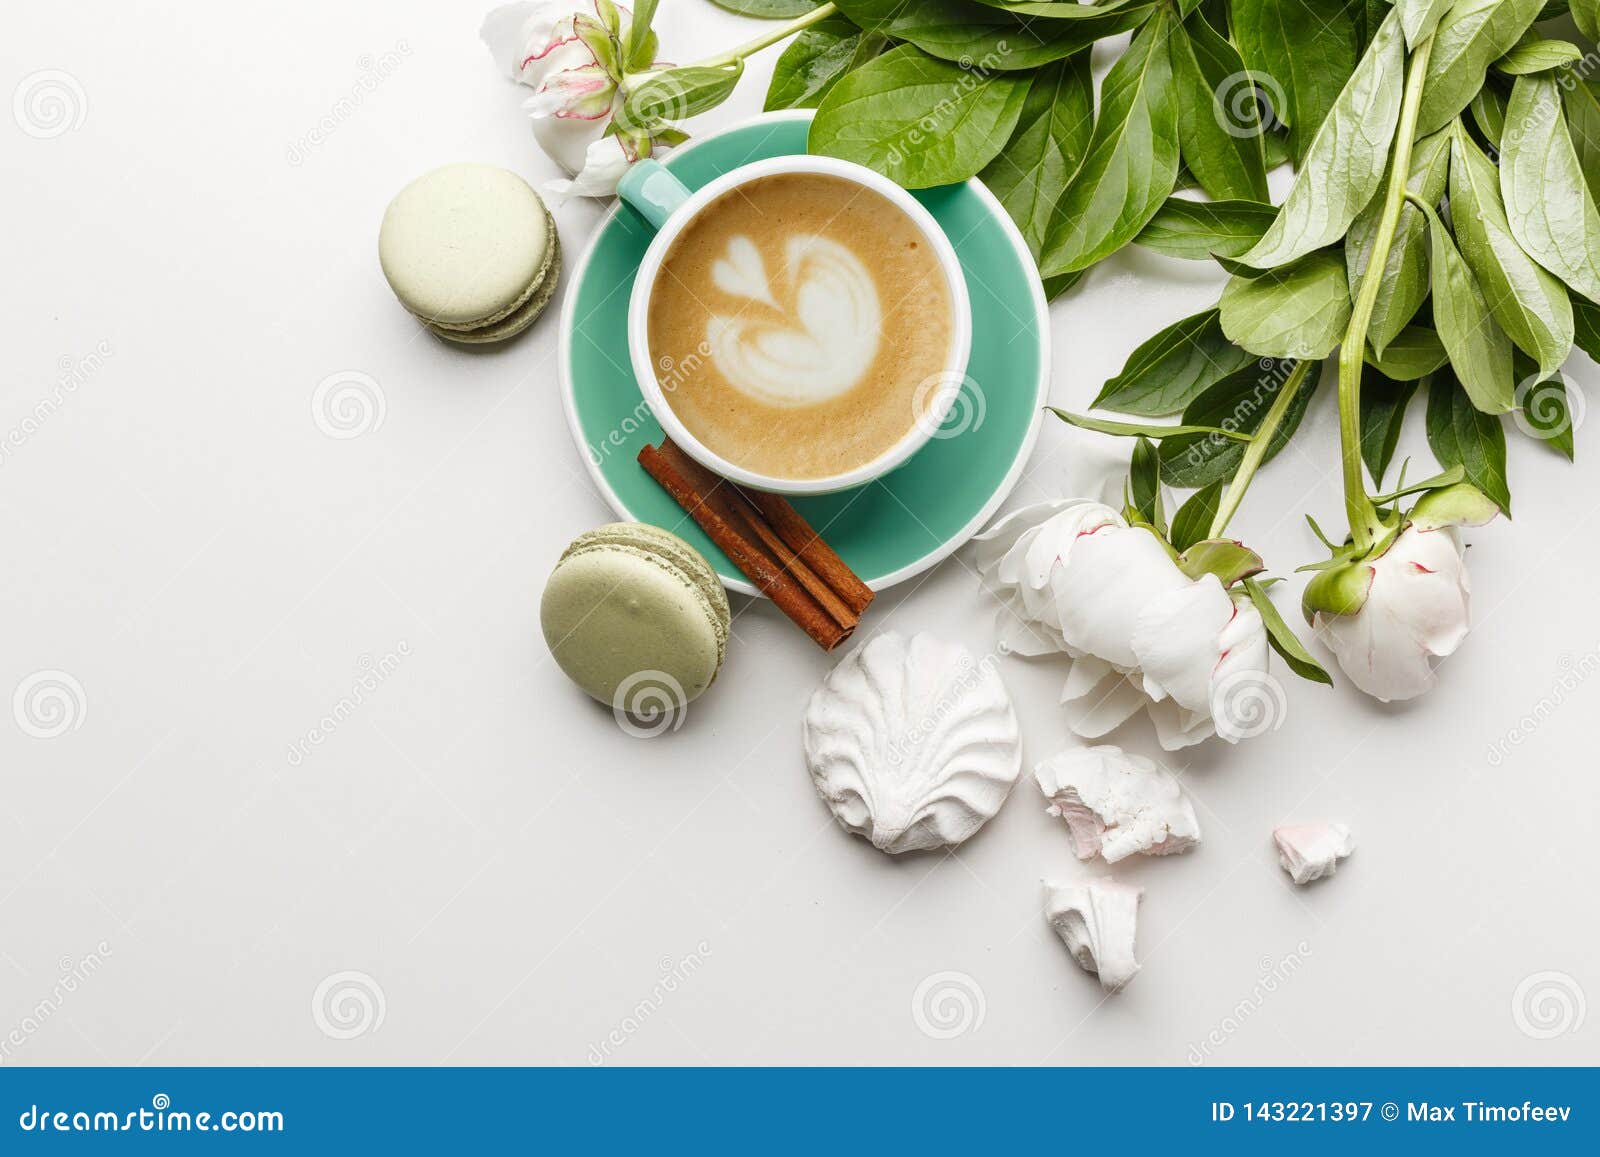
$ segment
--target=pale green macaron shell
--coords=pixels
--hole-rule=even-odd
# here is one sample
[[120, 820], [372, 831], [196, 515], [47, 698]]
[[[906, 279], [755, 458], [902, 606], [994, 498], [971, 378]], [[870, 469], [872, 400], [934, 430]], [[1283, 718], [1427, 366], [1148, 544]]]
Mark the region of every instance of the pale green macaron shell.
[[479, 343], [504, 340], [522, 331], [543, 311], [557, 285], [560, 269], [560, 245], [553, 219], [540, 197], [520, 176], [492, 165], [460, 163], [443, 166], [419, 177], [399, 193], [386, 209], [379, 237], [379, 258], [386, 278], [401, 303], [439, 336], [458, 342]]
[[616, 523], [583, 534], [566, 549], [547, 584], [541, 601], [541, 625], [547, 644], [564, 673], [594, 699], [630, 711], [637, 705], [686, 704], [704, 692], [715, 679], [726, 652], [730, 614], [724, 587], [706, 560], [689, 543], [666, 531], [639, 523]]

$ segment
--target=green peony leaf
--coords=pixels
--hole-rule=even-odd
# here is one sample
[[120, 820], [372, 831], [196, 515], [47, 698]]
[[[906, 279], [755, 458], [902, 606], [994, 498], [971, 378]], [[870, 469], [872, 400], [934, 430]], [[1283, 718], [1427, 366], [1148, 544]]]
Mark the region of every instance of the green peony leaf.
[[861, 163], [912, 189], [957, 183], [981, 171], [1010, 137], [1026, 99], [1030, 77], [997, 71], [980, 77], [949, 62], [937, 59], [910, 45], [901, 45], [842, 78], [824, 98], [810, 127], [809, 151]]

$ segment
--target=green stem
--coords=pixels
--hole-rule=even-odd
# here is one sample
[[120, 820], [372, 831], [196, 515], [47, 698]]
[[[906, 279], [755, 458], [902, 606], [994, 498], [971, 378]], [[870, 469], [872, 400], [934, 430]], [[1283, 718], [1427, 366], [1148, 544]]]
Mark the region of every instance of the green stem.
[[1431, 36], [1416, 47], [1410, 61], [1392, 158], [1389, 184], [1378, 228], [1338, 357], [1338, 400], [1342, 463], [1346, 511], [1353, 543], [1361, 553], [1370, 549], [1378, 517], [1366, 491], [1360, 445], [1360, 387], [1370, 324], [1407, 194], [1418, 116], [1432, 45]]
[[1315, 363], [1302, 359], [1295, 367], [1279, 389], [1259, 428], [1255, 431], [1220, 503], [1208, 537], [1220, 538], [1243, 499], [1257, 470], [1263, 462], [1275, 434], [1290, 406]]
[[826, 3], [803, 15], [727, 52], [699, 62], [697, 66], [714, 68], [729, 65], [782, 40], [836, 13], [837, 9], [833, 3]]

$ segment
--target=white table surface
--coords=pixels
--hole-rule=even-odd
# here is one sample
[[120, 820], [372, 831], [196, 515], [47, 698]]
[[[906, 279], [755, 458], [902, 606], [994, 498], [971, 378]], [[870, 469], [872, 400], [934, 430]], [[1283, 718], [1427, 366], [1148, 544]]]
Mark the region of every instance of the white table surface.
[[[1516, 995], [1600, 996], [1600, 937], [1594, 919], [1600, 623], [1596, 608], [1600, 442], [1580, 429], [1577, 467], [1517, 437], [1510, 462], [1516, 518], [1470, 533], [1475, 629], [1428, 699], [1395, 708], [1290, 679], [1282, 729], [1236, 748], [1215, 742], [1172, 759], [1199, 804], [1205, 842], [1190, 855], [1118, 866], [1144, 888], [1137, 980], [1108, 1001], [1040, 919], [1040, 880], [1088, 877], [1026, 775], [997, 819], [956, 853], [889, 858], [835, 827], [799, 755], [799, 715], [830, 662], [767, 605], [735, 598], [736, 635], [721, 679], [674, 735], [638, 741], [563, 680], [539, 638], [537, 596], [564, 543], [608, 517], [569, 441], [557, 390], [555, 310], [520, 341], [478, 352], [434, 341], [393, 302], [376, 265], [375, 232], [387, 199], [418, 172], [460, 158], [503, 164], [538, 182], [556, 175], [481, 44], [474, 5], [412, 2], [133, 5], [103, 2], [19, 8], [0, 42], [0, 81], [9, 93], [42, 70], [65, 70], [73, 123], [47, 140], [0, 124], [0, 185], [5, 189], [0, 505], [5, 584], [0, 690], [8, 698], [39, 672], [67, 672], [83, 691], [64, 734], [42, 739], [0, 714], [0, 1063], [1422, 1063], [1600, 1062], [1600, 1013], [1543, 1040]], [[1083, 408], [1140, 339], [1213, 300], [1214, 272], [1130, 251], [1052, 307], [1055, 403]], [[1320, 555], [1302, 514], [1340, 521], [1332, 385], [1326, 381], [1293, 448], [1263, 473], [1234, 527], [1283, 575]], [[967, 552], [879, 599], [870, 630], [933, 631], [983, 652], [993, 639]], [[1049, 424], [1014, 502], [1091, 491], [1128, 447]], [[1276, 865], [1268, 833], [1280, 822], [1321, 818], [1350, 823], [1360, 846], [1332, 882], [1296, 891]], [[1006, 660], [1030, 764], [1072, 742], [1056, 700], [1058, 665]], [[666, 55], [683, 61], [749, 37], [759, 26], [695, 0], [665, 0], [659, 22]], [[371, 376], [385, 401], [382, 424], [357, 438], [333, 439], [312, 418], [317, 383], [344, 370]], [[691, 126], [706, 132], [758, 112], [775, 51], [756, 59], [734, 100]], [[576, 257], [601, 209], [577, 202], [557, 212], [564, 246]], [[322, 723], [366, 670], [375, 689], [331, 728]], [[1428, 460], [1418, 403], [1402, 450]], [[1117, 741], [1155, 754], [1149, 727], [1134, 724]], [[296, 763], [288, 752], [319, 725], [326, 734]], [[1579, 356], [1574, 377], [1593, 394], [1597, 370]], [[918, 1017], [918, 988], [949, 998]], [[1301, 579], [1278, 594], [1292, 616]]]

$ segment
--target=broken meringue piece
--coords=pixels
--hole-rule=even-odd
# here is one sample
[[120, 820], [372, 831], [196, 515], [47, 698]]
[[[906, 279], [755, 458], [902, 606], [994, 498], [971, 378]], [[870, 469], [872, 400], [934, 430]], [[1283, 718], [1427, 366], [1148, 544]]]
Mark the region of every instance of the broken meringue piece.
[[1098, 975], [1103, 990], [1108, 994], [1118, 992], [1140, 969], [1134, 957], [1137, 911], [1143, 889], [1107, 877], [1082, 884], [1045, 884], [1045, 917], [1082, 968]]
[[804, 718], [803, 739], [807, 765], [819, 793], [843, 828], [868, 839], [879, 849], [894, 854], [959, 844], [971, 836], [998, 811], [1021, 773], [1021, 747], [1018, 723], [1009, 696], [990, 659], [978, 663], [966, 649], [921, 632], [911, 639], [893, 631], [881, 633], [849, 654], [831, 671], [810, 699]]
[[1176, 777], [1150, 759], [1126, 753], [1111, 744], [1065, 751], [1037, 766], [1034, 776], [1051, 804], [1047, 812], [1066, 821], [1078, 859], [1087, 860], [1099, 853], [1112, 864], [1133, 854], [1164, 855], [1181, 853], [1200, 841], [1200, 831], [1194, 808]]
[[1335, 874], [1338, 860], [1348, 857], [1354, 851], [1354, 842], [1349, 827], [1343, 824], [1314, 823], [1281, 827], [1274, 830], [1273, 837], [1279, 852], [1280, 865], [1291, 875], [1295, 884], [1301, 885]]

